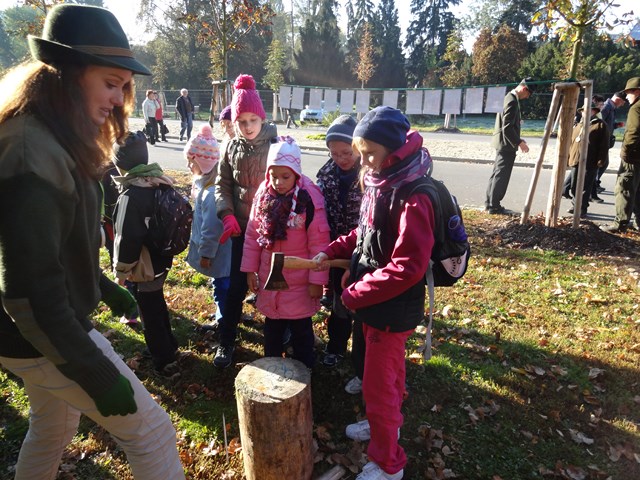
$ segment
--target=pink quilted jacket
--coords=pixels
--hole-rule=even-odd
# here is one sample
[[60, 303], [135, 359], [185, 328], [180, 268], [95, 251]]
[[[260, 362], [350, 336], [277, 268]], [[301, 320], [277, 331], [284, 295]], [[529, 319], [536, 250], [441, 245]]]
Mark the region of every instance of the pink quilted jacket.
[[[305, 228], [305, 214], [299, 215], [295, 227], [287, 228], [287, 239], [275, 241], [273, 250], [263, 249], [257, 242], [257, 222], [255, 218], [255, 202], [252, 208], [247, 226], [241, 268], [242, 272], [258, 272], [260, 289], [257, 296], [256, 308], [267, 317], [274, 319], [297, 319], [309, 317], [315, 314], [320, 308], [319, 299], [313, 299], [309, 296], [308, 289], [309, 284], [324, 285], [328, 283], [328, 272], [315, 272], [311, 270], [284, 270], [284, 277], [290, 289], [282, 291], [268, 291], [263, 289], [270, 270], [272, 252], [282, 252], [286, 255], [311, 258], [327, 247], [330, 240], [330, 229], [326, 218], [323, 195], [318, 187], [307, 177], [302, 175], [302, 188], [308, 191], [314, 204], [314, 216], [308, 228]], [[259, 198], [262, 191], [266, 186], [266, 180], [260, 186], [254, 198]]]

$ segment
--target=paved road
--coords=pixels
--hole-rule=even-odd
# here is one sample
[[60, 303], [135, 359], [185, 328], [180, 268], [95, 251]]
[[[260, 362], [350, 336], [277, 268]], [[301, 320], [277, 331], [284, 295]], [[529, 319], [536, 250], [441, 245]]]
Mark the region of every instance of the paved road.
[[[462, 206], [470, 208], [483, 208], [487, 182], [492, 170], [492, 164], [486, 163], [435, 160], [433, 176], [444, 181]], [[508, 191], [503, 203], [504, 207], [520, 214], [523, 210], [525, 201], [534, 170], [530, 167], [514, 167]], [[157, 162], [164, 168], [178, 170], [186, 170], [186, 165], [182, 152], [185, 143], [171, 138], [168, 143], [159, 143], [149, 148], [151, 162]], [[603, 185], [607, 190], [599, 196], [606, 201], [601, 204], [592, 203], [589, 208], [589, 219], [597, 223], [611, 223], [614, 215], [613, 189], [616, 175], [608, 172], [603, 178]], [[536, 193], [530, 215], [546, 212], [547, 200], [551, 175], [551, 169], [543, 169], [538, 182]], [[314, 180], [318, 170], [328, 158], [326, 152], [315, 150], [304, 150], [302, 162], [303, 172]], [[560, 215], [570, 215], [565, 211], [572, 206], [570, 200], [562, 199]]]
[[[434, 163], [434, 177], [445, 182], [462, 207], [483, 209], [486, 188], [492, 167], [492, 159], [466, 161], [461, 159], [447, 160], [435, 158]], [[308, 139], [314, 133], [324, 133], [324, 127], [313, 127], [288, 130], [279, 125], [279, 134], [290, 134], [296, 138], [303, 148], [302, 171], [314, 180], [316, 173], [328, 158], [323, 141]], [[185, 143], [178, 141], [179, 122], [168, 120], [169, 130], [169, 142], [149, 146], [150, 161], [157, 162], [164, 168], [179, 170], [186, 170], [186, 164], [182, 153]], [[522, 212], [533, 173], [532, 162], [536, 159], [530, 158], [528, 163], [516, 163], [503, 205], [518, 214]], [[603, 185], [607, 190], [599, 196], [606, 201], [602, 204], [592, 203], [589, 207], [589, 219], [597, 223], [609, 223], [613, 221], [615, 210], [612, 194], [616, 176], [614, 170], [617, 166], [619, 145], [619, 141], [611, 152], [612, 164], [609, 171], [603, 178]], [[550, 168], [544, 168], [540, 175], [530, 214], [534, 215], [546, 212], [551, 172]], [[488, 136], [440, 133], [426, 135], [426, 143], [431, 139], [461, 141], [486, 145], [489, 141]], [[570, 216], [567, 211], [571, 206], [571, 200], [562, 199], [560, 215]], [[131, 129], [140, 128], [138, 119], [130, 119]], [[555, 139], [551, 139], [548, 149], [549, 153], [555, 151]], [[531, 145], [540, 145], [539, 137], [528, 140]]]

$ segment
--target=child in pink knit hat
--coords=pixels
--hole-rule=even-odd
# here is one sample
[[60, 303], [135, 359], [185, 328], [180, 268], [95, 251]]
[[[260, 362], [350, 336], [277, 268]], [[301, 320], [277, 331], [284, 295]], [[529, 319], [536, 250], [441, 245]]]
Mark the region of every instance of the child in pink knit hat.
[[240, 269], [246, 230], [252, 203], [259, 186], [265, 177], [267, 158], [272, 138], [277, 137], [277, 129], [273, 123], [267, 122], [264, 108], [252, 76], [243, 74], [238, 76], [234, 84], [234, 90], [231, 106], [231, 118], [234, 123], [237, 136], [227, 143], [221, 158], [215, 192], [217, 211], [224, 224], [223, 238], [231, 237], [232, 253], [229, 291], [223, 316], [220, 322], [220, 345], [214, 359], [214, 365], [224, 368], [231, 365], [235, 344], [238, 324], [242, 313], [243, 303], [248, 290], [247, 277]]
[[309, 178], [302, 173], [300, 149], [294, 140], [288, 136], [278, 138], [269, 151], [266, 176], [255, 196], [247, 228], [240, 270], [246, 272], [249, 289], [257, 294], [256, 308], [265, 315], [264, 334], [265, 356], [281, 357], [283, 352], [282, 340], [286, 330], [290, 328], [294, 357], [311, 369], [314, 364], [314, 336], [311, 317], [320, 309], [319, 300], [322, 294], [322, 286], [328, 281], [328, 271], [298, 270], [285, 269], [283, 273], [289, 288], [284, 291], [269, 291], [264, 288], [271, 266], [271, 252], [281, 252], [286, 255], [311, 258], [327, 246], [330, 239], [322, 192]]
[[219, 326], [218, 322], [222, 316], [229, 286], [229, 277], [231, 258], [231, 245], [223, 237], [224, 225], [217, 215], [214, 191], [220, 155], [219, 147], [209, 124], [203, 124], [196, 135], [190, 138], [184, 149], [184, 154], [189, 168], [193, 174], [192, 195], [194, 202], [194, 213], [189, 248], [186, 260], [189, 265], [200, 273], [213, 278], [213, 299], [216, 306], [215, 314], [211, 316], [212, 322], [203, 326], [200, 330], [204, 333], [217, 330]]

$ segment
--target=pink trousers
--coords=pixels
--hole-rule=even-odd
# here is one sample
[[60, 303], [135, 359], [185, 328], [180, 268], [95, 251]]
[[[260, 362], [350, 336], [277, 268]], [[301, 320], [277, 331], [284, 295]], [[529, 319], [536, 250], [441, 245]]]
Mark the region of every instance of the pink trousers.
[[398, 442], [398, 432], [403, 423], [401, 409], [405, 387], [406, 370], [405, 363], [405, 343], [414, 330], [402, 332], [385, 332], [363, 324], [363, 331], [366, 343], [363, 386], [363, 397], [366, 404], [366, 412], [371, 431], [371, 438], [367, 453], [369, 460], [373, 461], [387, 473], [393, 474], [403, 469], [406, 463], [406, 454]]

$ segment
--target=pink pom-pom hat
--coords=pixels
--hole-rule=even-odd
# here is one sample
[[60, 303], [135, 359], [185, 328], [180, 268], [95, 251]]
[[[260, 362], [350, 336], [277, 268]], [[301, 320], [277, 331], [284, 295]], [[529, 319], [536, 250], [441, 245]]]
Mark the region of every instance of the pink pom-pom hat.
[[253, 113], [258, 116], [263, 120], [267, 117], [260, 97], [256, 89], [256, 84], [254, 78], [250, 75], [241, 74], [236, 79], [234, 83], [234, 91], [231, 103], [231, 118], [234, 123], [240, 114], [245, 113]]

